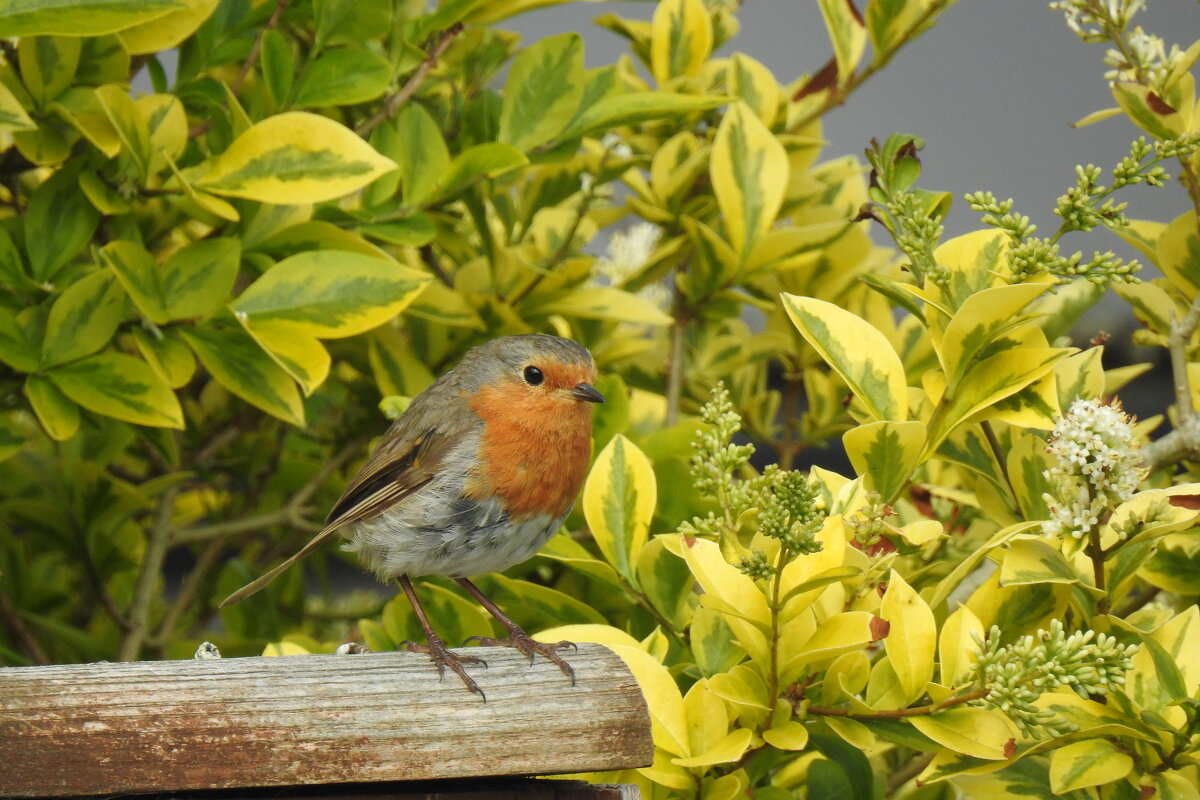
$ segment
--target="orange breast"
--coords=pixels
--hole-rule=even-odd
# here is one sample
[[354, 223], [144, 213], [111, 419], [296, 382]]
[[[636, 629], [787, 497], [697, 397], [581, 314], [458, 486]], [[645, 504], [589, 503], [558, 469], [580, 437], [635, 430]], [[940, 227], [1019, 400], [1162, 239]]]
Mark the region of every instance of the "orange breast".
[[477, 499], [498, 494], [512, 518], [518, 521], [540, 513], [554, 517], [565, 514], [574, 502], [586, 475], [591, 439], [591, 405], [554, 393], [538, 391], [514, 380], [481, 389], [472, 398], [471, 405], [484, 422], [478, 469], [466, 489], [468, 495]]

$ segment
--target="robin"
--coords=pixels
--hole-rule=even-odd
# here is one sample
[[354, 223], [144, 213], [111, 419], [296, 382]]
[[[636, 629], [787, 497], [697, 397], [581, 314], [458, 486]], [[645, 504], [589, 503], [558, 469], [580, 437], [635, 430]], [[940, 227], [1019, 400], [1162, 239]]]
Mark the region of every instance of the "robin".
[[416, 397], [404, 414], [392, 424], [330, 512], [325, 528], [293, 556], [224, 600], [223, 607], [252, 595], [339, 530], [349, 541], [343, 548], [355, 553], [381, 580], [396, 579], [411, 604], [427, 639], [424, 645], [409, 643], [408, 649], [428, 654], [441, 672], [450, 667], [473, 693], [484, 694], [462, 665], [483, 662], [480, 658], [452, 653], [432, 629], [410, 579], [429, 574], [453, 578], [509, 632], [507, 638], [471, 637], [484, 646], [512, 646], [532, 659], [539, 654], [554, 663], [574, 682], [574, 671], [556, 651], [575, 646], [569, 642], [546, 644], [534, 641], [471, 582], [470, 577], [506, 569], [534, 555], [557, 530], [572, 507], [586, 474], [590, 453], [592, 404], [605, 401], [592, 384], [597, 373], [589, 351], [570, 339], [534, 334], [499, 338], [468, 351], [459, 363]]

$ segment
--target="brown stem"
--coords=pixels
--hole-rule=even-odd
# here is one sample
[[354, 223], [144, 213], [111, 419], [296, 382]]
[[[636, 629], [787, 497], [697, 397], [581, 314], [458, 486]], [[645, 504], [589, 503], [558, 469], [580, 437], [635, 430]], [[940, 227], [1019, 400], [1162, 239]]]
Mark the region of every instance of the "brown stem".
[[[263, 39], [266, 33], [276, 27], [283, 12], [287, 5], [288, 0], [278, 0], [277, 4], [264, 28], [257, 35], [245, 62], [230, 86], [231, 93], [236, 95], [256, 63], [260, 54]], [[211, 119], [206, 119], [190, 129], [188, 134], [189, 138], [194, 138], [204, 134], [208, 130], [212, 123]]]
[[135, 661], [141, 652], [148, 631], [148, 620], [157, 582], [160, 578], [163, 562], [170, 545], [171, 520], [178, 491], [177, 487], [168, 488], [161, 496], [155, 520], [150, 529], [142, 562], [126, 617], [128, 624], [128, 629], [120, 644], [117, 656], [118, 661]]
[[443, 32], [426, 58], [417, 68], [409, 79], [399, 91], [389, 97], [380, 109], [356, 128], [356, 132], [364, 138], [379, 125], [393, 116], [405, 102], [407, 102], [425, 80], [428, 74], [448, 48], [453, 40], [464, 28], [463, 23], [457, 23]]
[[833, 716], [857, 719], [896, 719], [934, 714], [942, 710], [985, 698], [990, 691], [986, 689], [979, 689], [967, 694], [953, 697], [939, 703], [917, 707], [885, 710], [867, 713], [859, 713], [843, 708], [831, 708], [811, 706], [807, 707], [807, 713], [822, 716]]
[[434, 253], [431, 245], [425, 245], [418, 249], [423, 262], [440, 282], [448, 288], [454, 288], [453, 280], [441, 265]]
[[19, 612], [5, 592], [0, 587], [0, 617], [10, 629], [29, 657], [31, 661], [38, 665], [49, 665], [52, 661], [29, 629]]
[[[673, 285], [674, 304], [672, 315], [675, 319], [671, 329], [670, 353], [667, 368], [667, 404], [665, 424], [669, 426], [678, 421], [684, 378], [685, 342], [688, 317], [683, 294], [679, 287]], [[687, 268], [685, 263], [680, 269]]]

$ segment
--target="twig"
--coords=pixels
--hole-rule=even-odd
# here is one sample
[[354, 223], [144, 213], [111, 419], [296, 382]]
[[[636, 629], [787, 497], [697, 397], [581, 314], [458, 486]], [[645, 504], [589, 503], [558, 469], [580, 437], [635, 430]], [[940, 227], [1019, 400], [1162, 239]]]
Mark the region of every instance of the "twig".
[[921, 774], [934, 758], [937, 753], [928, 753], [912, 759], [906, 764], [890, 774], [888, 778], [885, 796], [889, 796], [902, 787], [910, 780]]
[[448, 288], [454, 288], [453, 280], [441, 265], [434, 254], [432, 246], [427, 244], [419, 248], [419, 252], [423, 262], [440, 282]]
[[893, 709], [862, 713], [854, 712], [847, 708], [831, 708], [811, 706], [807, 707], [807, 713], [822, 716], [833, 716], [857, 719], [897, 719], [918, 716], [930, 715], [945, 709], [968, 703], [975, 700], [984, 698], [989, 694], [989, 689], [979, 689], [964, 695], [960, 695], [931, 705], [907, 708]]
[[464, 28], [463, 23], [456, 23], [442, 33], [427, 57], [417, 68], [409, 79], [400, 90], [388, 98], [380, 109], [356, 128], [356, 132], [364, 138], [379, 125], [393, 116], [405, 102], [407, 102], [424, 81], [428, 74], [448, 48], [453, 40]]
[[156, 583], [160, 578], [163, 561], [170, 546], [171, 519], [178, 491], [178, 487], [170, 487], [160, 497], [156, 518], [150, 530], [140, 570], [126, 617], [129, 626], [118, 650], [117, 661], [135, 661], [140, 654], [147, 634], [148, 620]]
[[[667, 403], [665, 425], [669, 427], [677, 421], [680, 407], [684, 377], [684, 364], [686, 329], [688, 323], [684, 295], [678, 285], [673, 285], [674, 298], [672, 315], [674, 320], [671, 331], [671, 340], [669, 358], [667, 366]], [[686, 262], [678, 267], [681, 273], [687, 266]]]
[[[245, 80], [257, 61], [260, 53], [263, 39], [266, 33], [276, 27], [284, 9], [286, 8], [288, 0], [278, 0], [276, 7], [264, 28], [257, 35], [245, 62], [230, 87], [231, 93], [236, 95]], [[188, 131], [188, 138], [194, 138], [202, 135], [208, 130], [212, 123], [211, 119], [205, 119]]]
[[0, 616], [11, 630], [33, 662], [38, 665], [50, 665], [51, 660], [32, 633], [27, 627], [18, 610], [4, 591], [0, 587]]
[[1171, 318], [1168, 336], [1168, 347], [1175, 395], [1176, 423], [1174, 430], [1142, 448], [1140, 453], [1152, 472], [1200, 453], [1200, 419], [1197, 415], [1192, 402], [1190, 382], [1187, 371], [1187, 346], [1200, 324], [1200, 294], [1193, 300], [1182, 321]]
[[196, 593], [212, 568], [218, 564], [225, 545], [225, 537], [220, 537], [209, 542], [184, 580], [178, 592], [160, 621], [157, 632], [149, 642], [154, 647], [163, 648], [170, 639], [178, 622], [191, 604]]

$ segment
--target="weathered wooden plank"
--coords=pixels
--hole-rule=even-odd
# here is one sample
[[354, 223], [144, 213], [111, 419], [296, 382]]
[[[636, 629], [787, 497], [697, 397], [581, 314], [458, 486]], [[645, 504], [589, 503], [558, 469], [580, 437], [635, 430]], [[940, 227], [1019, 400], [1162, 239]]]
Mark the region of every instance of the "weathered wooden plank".
[[37, 796], [432, 779], [484, 776], [549, 774], [621, 769], [649, 765], [653, 753], [648, 712], [636, 682], [618, 657], [599, 645], [584, 644], [566, 655], [577, 675], [575, 687], [555, 666], [540, 659], [534, 663], [509, 648], [471, 649], [487, 658], [488, 668], [469, 667], [487, 696], [487, 702], [468, 692], [453, 673], [440, 680], [426, 656], [407, 652], [340, 656], [328, 655], [72, 665], [0, 669], [0, 797]]

